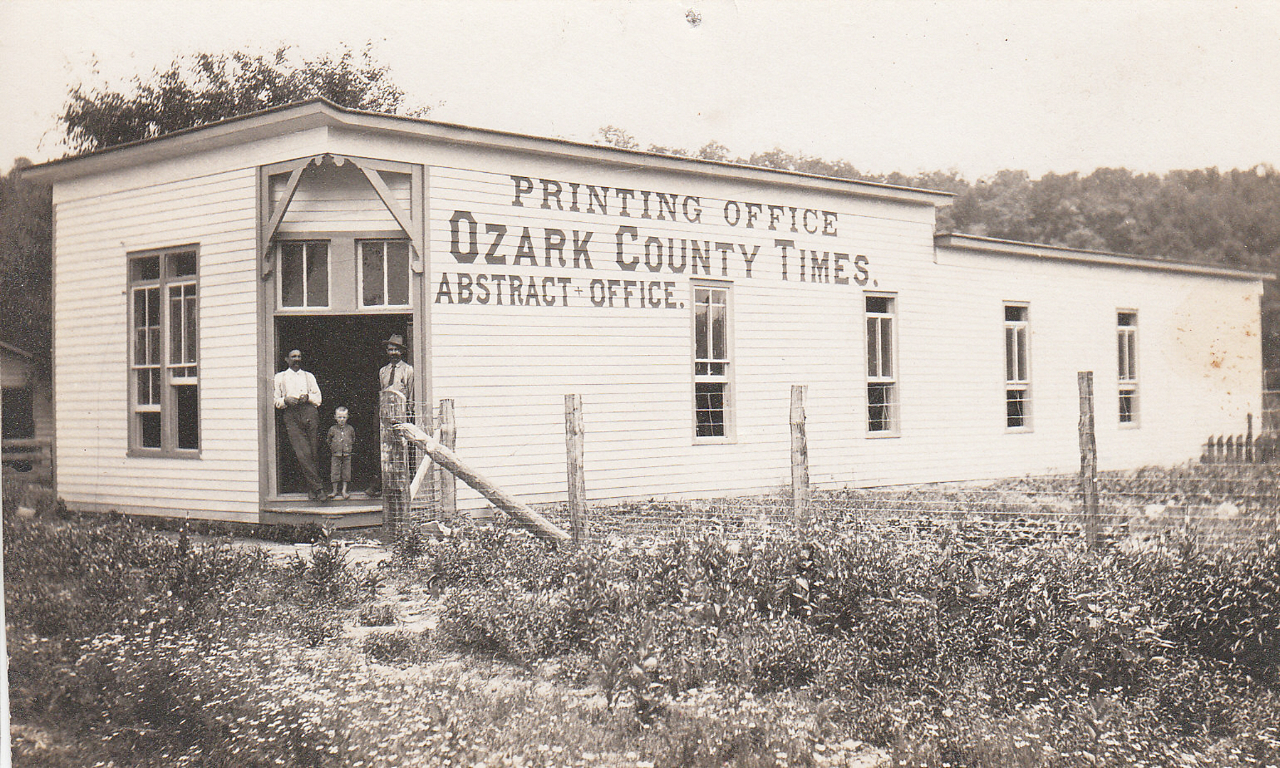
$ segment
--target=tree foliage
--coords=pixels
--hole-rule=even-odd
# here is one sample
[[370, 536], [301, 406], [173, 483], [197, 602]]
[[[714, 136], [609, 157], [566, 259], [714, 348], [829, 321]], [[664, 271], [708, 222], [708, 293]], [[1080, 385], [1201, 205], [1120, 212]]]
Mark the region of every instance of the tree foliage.
[[0, 318], [0, 339], [30, 352], [39, 353], [50, 349], [51, 301], [51, 257], [52, 211], [49, 187], [22, 179], [20, 171], [32, 163], [20, 157], [8, 174], [0, 176]]
[[387, 67], [376, 61], [368, 47], [357, 52], [347, 48], [315, 58], [301, 57], [292, 47], [283, 46], [269, 54], [199, 52], [177, 58], [165, 68], [132, 79], [123, 87], [78, 84], [69, 94], [60, 119], [68, 145], [74, 152], [85, 152], [152, 137], [306, 99], [322, 97], [348, 108], [377, 112], [423, 115], [427, 108], [408, 106], [405, 92], [392, 81]]

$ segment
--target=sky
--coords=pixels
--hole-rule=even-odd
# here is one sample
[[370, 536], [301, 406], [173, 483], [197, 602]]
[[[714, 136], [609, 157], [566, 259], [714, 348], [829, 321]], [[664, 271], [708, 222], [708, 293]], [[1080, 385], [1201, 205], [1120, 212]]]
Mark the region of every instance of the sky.
[[40, 162], [65, 155], [56, 116], [74, 83], [119, 82], [164, 66], [184, 52], [261, 51], [292, 43], [305, 55], [368, 44], [401, 87], [437, 121], [588, 142], [603, 125], [619, 126], [641, 143], [691, 149], [716, 140], [737, 157], [774, 148], [849, 163], [867, 173], [955, 170], [971, 181], [1004, 169], [1064, 173], [1112, 166], [1160, 174], [1172, 169], [1280, 165], [1280, 3], [1273, 0], [1014, 0], [853, 0], [838, 3], [749, 0], [529, 0], [518, 2], [421, 0], [205, 0], [0, 0], [0, 167], [21, 156]]

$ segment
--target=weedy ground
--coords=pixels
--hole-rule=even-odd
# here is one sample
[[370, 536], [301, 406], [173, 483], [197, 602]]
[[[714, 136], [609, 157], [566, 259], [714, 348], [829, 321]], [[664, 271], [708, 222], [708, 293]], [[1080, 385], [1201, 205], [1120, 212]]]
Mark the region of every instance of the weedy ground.
[[1171, 528], [1140, 547], [1084, 549], [1077, 537], [1002, 537], [962, 524], [925, 537], [847, 524], [858, 502], [848, 493], [840, 516], [828, 515], [800, 534], [751, 538], [722, 533], [639, 539], [615, 534], [578, 550], [554, 548], [509, 528], [465, 528], [442, 540], [410, 536], [378, 549], [322, 538], [307, 546], [247, 546], [106, 517], [5, 515], [3, 531], [14, 765], [51, 766], [390, 766], [395, 765], [866, 766], [1280, 765], [1280, 538], [1265, 536], [1225, 544]]

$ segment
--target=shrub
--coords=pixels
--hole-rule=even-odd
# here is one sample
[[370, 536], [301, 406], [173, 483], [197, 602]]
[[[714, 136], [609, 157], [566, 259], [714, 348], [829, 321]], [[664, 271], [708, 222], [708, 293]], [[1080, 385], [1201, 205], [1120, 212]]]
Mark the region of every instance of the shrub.
[[371, 658], [383, 664], [404, 663], [414, 663], [422, 660], [427, 656], [422, 638], [417, 634], [401, 630], [387, 632], [374, 632], [366, 636], [362, 642], [362, 650]]
[[390, 626], [398, 622], [398, 610], [394, 604], [384, 603], [367, 606], [361, 610], [358, 619], [361, 626], [371, 627]]

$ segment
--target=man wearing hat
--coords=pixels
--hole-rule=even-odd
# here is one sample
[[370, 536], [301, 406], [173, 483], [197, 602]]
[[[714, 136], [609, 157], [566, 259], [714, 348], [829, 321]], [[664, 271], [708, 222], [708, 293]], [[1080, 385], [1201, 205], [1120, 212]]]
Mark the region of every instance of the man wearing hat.
[[[383, 342], [389, 362], [379, 370], [380, 402], [381, 461], [383, 474], [398, 461], [399, 440], [388, 431], [396, 422], [405, 420], [411, 416], [414, 391], [414, 370], [403, 358], [405, 348], [403, 335], [393, 334]], [[377, 496], [382, 492], [383, 476], [377, 476], [366, 493], [371, 496]]]

